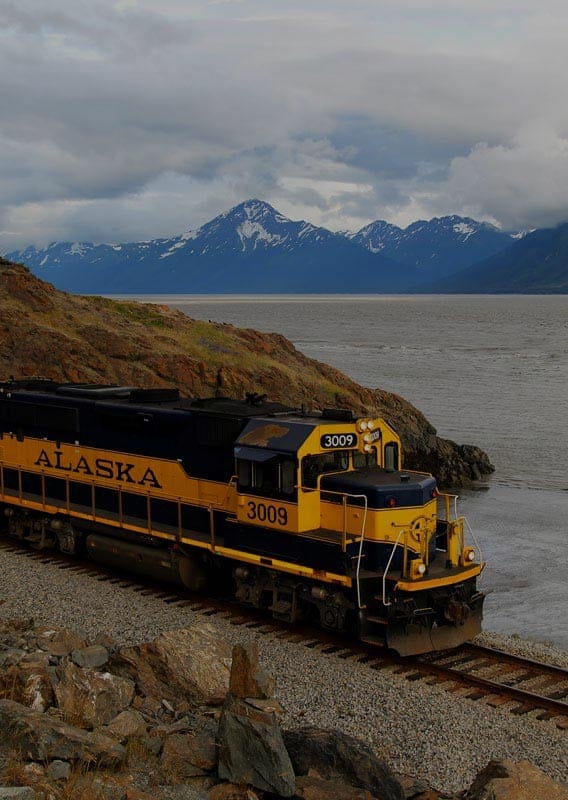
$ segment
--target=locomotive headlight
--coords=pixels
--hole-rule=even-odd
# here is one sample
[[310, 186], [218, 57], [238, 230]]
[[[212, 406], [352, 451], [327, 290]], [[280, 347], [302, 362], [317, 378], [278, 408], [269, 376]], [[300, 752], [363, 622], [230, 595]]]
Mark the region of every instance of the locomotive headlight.
[[358, 427], [361, 432], [366, 431], [368, 428], [368, 421], [364, 420], [362, 420], [361, 422], [360, 420]]
[[373, 430], [374, 426], [374, 424], [372, 420], [369, 420], [367, 424], [367, 427], [369, 431]]
[[363, 441], [367, 443], [371, 443], [372, 439], [371, 435], [367, 433], [363, 437]]
[[372, 451], [372, 448], [370, 444], [365, 444], [364, 447], [364, 451], [368, 453]]
[[466, 565], [474, 562], [475, 558], [475, 551], [473, 547], [464, 547], [462, 553], [462, 563]]
[[422, 577], [426, 572], [426, 565], [420, 560], [416, 559], [411, 562], [411, 578], [416, 579]]

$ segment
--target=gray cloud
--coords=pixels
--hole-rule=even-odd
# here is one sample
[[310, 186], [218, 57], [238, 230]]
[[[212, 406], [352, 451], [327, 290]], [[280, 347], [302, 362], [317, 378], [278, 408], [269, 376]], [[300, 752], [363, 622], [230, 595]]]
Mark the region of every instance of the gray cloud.
[[164, 0], [158, 7], [153, 0], [68, 0], [0, 2], [0, 246], [0, 250], [57, 239], [123, 240], [173, 234], [206, 221], [212, 215], [252, 195], [263, 197], [291, 216], [336, 228], [356, 227], [378, 217], [402, 223], [440, 213], [466, 213], [511, 227], [535, 227], [568, 219], [566, 148], [568, 139], [568, 106], [563, 102], [568, 11], [558, 0], [543, 0], [538, 9], [526, 0], [483, 0], [471, 8], [445, 0], [385, 0], [261, 2], [257, 0]]

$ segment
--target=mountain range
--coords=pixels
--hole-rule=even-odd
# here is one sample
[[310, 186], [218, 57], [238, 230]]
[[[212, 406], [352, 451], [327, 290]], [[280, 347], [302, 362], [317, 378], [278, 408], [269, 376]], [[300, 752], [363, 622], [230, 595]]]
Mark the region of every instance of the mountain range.
[[[303, 221], [292, 221], [265, 202], [253, 199], [238, 205], [196, 229], [172, 238], [120, 244], [54, 242], [44, 248], [29, 247], [6, 255], [10, 260], [26, 264], [34, 274], [65, 290], [77, 293], [354, 293], [497, 291], [566, 291], [568, 270], [559, 249], [554, 262], [557, 274], [551, 279], [543, 273], [550, 267], [542, 253], [553, 232], [539, 231], [529, 234], [503, 232], [488, 223], [454, 215], [415, 222], [404, 229], [378, 219], [355, 233], [336, 233]], [[526, 262], [523, 274], [516, 280], [517, 259]], [[512, 269], [504, 268], [511, 252]], [[545, 269], [537, 269], [544, 257]], [[537, 258], [536, 268], [529, 266]]]

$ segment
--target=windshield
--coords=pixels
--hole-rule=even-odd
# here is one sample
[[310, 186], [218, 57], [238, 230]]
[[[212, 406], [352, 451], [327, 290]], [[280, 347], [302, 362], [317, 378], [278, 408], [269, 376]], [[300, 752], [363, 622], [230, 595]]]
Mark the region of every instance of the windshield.
[[377, 466], [377, 452], [376, 448], [372, 448], [371, 452], [365, 453], [353, 452], [353, 467], [356, 469], [360, 469], [368, 467]]
[[318, 476], [327, 473], [345, 471], [349, 468], [349, 459], [350, 451], [346, 450], [339, 451], [327, 452], [322, 454], [305, 456], [302, 461], [302, 486], [309, 488], [316, 488]]

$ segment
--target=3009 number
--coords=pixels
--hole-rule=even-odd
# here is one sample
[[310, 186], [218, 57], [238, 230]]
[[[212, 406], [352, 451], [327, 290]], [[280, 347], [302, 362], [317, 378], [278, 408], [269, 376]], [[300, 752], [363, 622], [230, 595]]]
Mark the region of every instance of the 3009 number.
[[355, 447], [357, 442], [356, 435], [352, 433], [339, 433], [335, 434], [326, 434], [321, 437], [320, 441], [321, 447], [325, 449], [342, 448], [350, 448]]
[[288, 524], [288, 514], [286, 509], [268, 504], [253, 501], [249, 501], [247, 517], [251, 520], [257, 520], [261, 522], [267, 522], [271, 524], [278, 524], [284, 526]]

